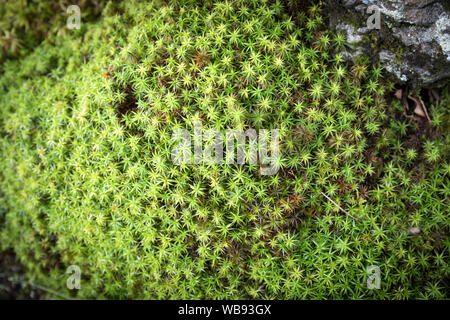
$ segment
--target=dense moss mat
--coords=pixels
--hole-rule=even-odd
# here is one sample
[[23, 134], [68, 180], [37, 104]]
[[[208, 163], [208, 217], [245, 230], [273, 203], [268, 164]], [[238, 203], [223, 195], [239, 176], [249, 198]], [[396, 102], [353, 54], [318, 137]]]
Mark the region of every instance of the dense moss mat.
[[[320, 7], [314, 6], [292, 19], [279, 2], [249, 1], [195, 3], [186, 1], [171, 5], [155, 2], [128, 1], [123, 4], [106, 6], [98, 23], [85, 23], [84, 28], [49, 37], [25, 58], [4, 63], [0, 83], [0, 241], [2, 249], [13, 249], [31, 280], [63, 293], [83, 298], [355, 298], [425, 298], [449, 298], [449, 113], [450, 93], [444, 90], [441, 104], [428, 105], [431, 123], [421, 118], [406, 117], [399, 102], [390, 98], [395, 87], [383, 79], [381, 67], [362, 61], [353, 66], [346, 65], [338, 53], [344, 36], [330, 33], [324, 25]], [[194, 121], [201, 121], [204, 128], [230, 129], [280, 129], [281, 157], [273, 160], [281, 167], [276, 175], [261, 176], [258, 165], [196, 164], [175, 165], [171, 159], [172, 133], [177, 127], [191, 130]], [[82, 270], [81, 290], [66, 290], [67, 266], [78, 265]], [[367, 289], [367, 267], [380, 267], [381, 289]], [[420, 227], [419, 235], [407, 233], [410, 227]]]

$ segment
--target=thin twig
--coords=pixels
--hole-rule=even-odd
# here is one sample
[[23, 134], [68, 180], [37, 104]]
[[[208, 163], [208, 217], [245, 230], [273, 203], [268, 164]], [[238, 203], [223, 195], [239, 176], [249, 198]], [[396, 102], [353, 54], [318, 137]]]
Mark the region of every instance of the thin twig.
[[320, 193], [335, 205], [342, 211], [349, 216], [355, 220], [359, 220], [353, 216], [341, 207], [334, 201], [325, 194], [325, 193], [322, 192]]
[[47, 288], [43, 286], [36, 284], [30, 281], [28, 283], [32, 286], [39, 289], [47, 292], [60, 297], [67, 300], [78, 300], [73, 298], [72, 298], [60, 293], [49, 288]]

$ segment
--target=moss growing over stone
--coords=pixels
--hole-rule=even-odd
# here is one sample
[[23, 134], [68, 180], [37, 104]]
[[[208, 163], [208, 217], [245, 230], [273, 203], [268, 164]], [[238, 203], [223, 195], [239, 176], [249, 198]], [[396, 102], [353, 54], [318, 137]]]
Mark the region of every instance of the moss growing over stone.
[[[348, 66], [339, 54], [343, 39], [326, 28], [320, 5], [311, 6], [296, 24], [279, 1], [181, 1], [171, 5], [155, 1], [126, 1], [115, 7], [109, 4], [98, 22], [86, 25], [86, 32], [55, 35], [22, 60], [5, 62], [0, 82], [0, 242], [2, 249], [13, 249], [32, 280], [60, 292], [82, 298], [148, 298], [217, 299], [256, 298], [261, 299], [350, 298], [361, 299], [448, 298], [449, 261], [448, 257], [449, 135], [446, 125], [449, 115], [449, 95], [430, 111], [433, 124], [404, 117], [400, 104], [390, 98], [392, 89], [379, 66], [363, 60]], [[191, 135], [196, 121], [206, 129], [279, 129], [281, 156], [275, 160], [280, 170], [269, 176], [261, 175], [261, 163], [240, 165], [199, 163], [177, 165], [171, 160], [173, 130], [186, 128]], [[66, 285], [66, 269], [72, 264], [81, 267], [81, 290], [69, 291]], [[382, 276], [380, 290], [367, 289], [368, 267], [378, 266]], [[411, 227], [420, 228], [420, 232], [410, 233]]]

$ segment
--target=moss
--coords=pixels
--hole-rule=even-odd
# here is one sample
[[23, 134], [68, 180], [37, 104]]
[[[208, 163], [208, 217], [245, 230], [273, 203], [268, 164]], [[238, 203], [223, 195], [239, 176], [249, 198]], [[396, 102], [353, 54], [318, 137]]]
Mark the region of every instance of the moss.
[[[35, 1], [23, 0], [16, 1], [2, 1], [0, 8], [0, 23], [2, 34], [0, 37], [0, 63], [5, 60], [23, 57], [32, 51], [41, 42], [52, 34], [65, 31], [67, 16], [65, 9], [74, 3], [66, 0], [50, 1], [41, 1], [38, 5]], [[106, 4], [107, 0], [83, 0], [78, 2], [82, 16], [82, 23], [88, 23], [98, 18], [103, 8]]]
[[[450, 275], [447, 202], [449, 193], [448, 132], [438, 120], [433, 127], [404, 117], [398, 101], [391, 101], [392, 90], [380, 66], [362, 58], [353, 65], [347, 65], [338, 53], [342, 50], [342, 38], [326, 29], [321, 6], [313, 4], [295, 23], [279, 1], [180, 1], [170, 5], [156, 1], [123, 2], [113, 11], [108, 6], [100, 20], [87, 26], [82, 40], [77, 32], [53, 34], [25, 58], [4, 63], [0, 83], [0, 245], [15, 252], [32, 280], [62, 293], [80, 298], [278, 299], [347, 298], [363, 299], [448, 298], [444, 280]], [[279, 171], [272, 175], [261, 175], [261, 162], [240, 164], [214, 163], [180, 164], [172, 162], [171, 152], [176, 142], [171, 137], [175, 129], [186, 129], [190, 136], [197, 121], [206, 129], [279, 129], [281, 155], [272, 159]], [[72, 264], [82, 268], [81, 290], [71, 292], [66, 286], [66, 269]], [[369, 290], [366, 285], [367, 267], [378, 265], [382, 274], [381, 290]], [[448, 99], [431, 111], [432, 119], [448, 119]], [[410, 226], [421, 228], [418, 236], [407, 234]]]

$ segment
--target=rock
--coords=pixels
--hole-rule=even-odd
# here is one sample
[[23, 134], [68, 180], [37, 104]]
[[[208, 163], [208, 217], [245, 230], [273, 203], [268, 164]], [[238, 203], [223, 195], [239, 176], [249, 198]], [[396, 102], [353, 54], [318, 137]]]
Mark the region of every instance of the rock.
[[420, 234], [421, 233], [421, 229], [417, 227], [412, 227], [408, 228], [407, 232], [409, 235], [413, 235], [415, 236]]
[[[396, 81], [422, 87], [431, 87], [445, 83], [450, 77], [450, 15], [449, 6], [445, 0], [438, 1], [432, 0], [342, 0], [330, 1], [328, 12], [331, 27], [346, 34], [348, 47], [342, 54], [347, 59], [352, 60], [361, 55], [367, 55], [382, 64], [387, 72], [392, 75]], [[378, 7], [380, 15], [380, 29], [371, 29], [368, 20], [376, 11], [367, 9], [374, 5]]]

